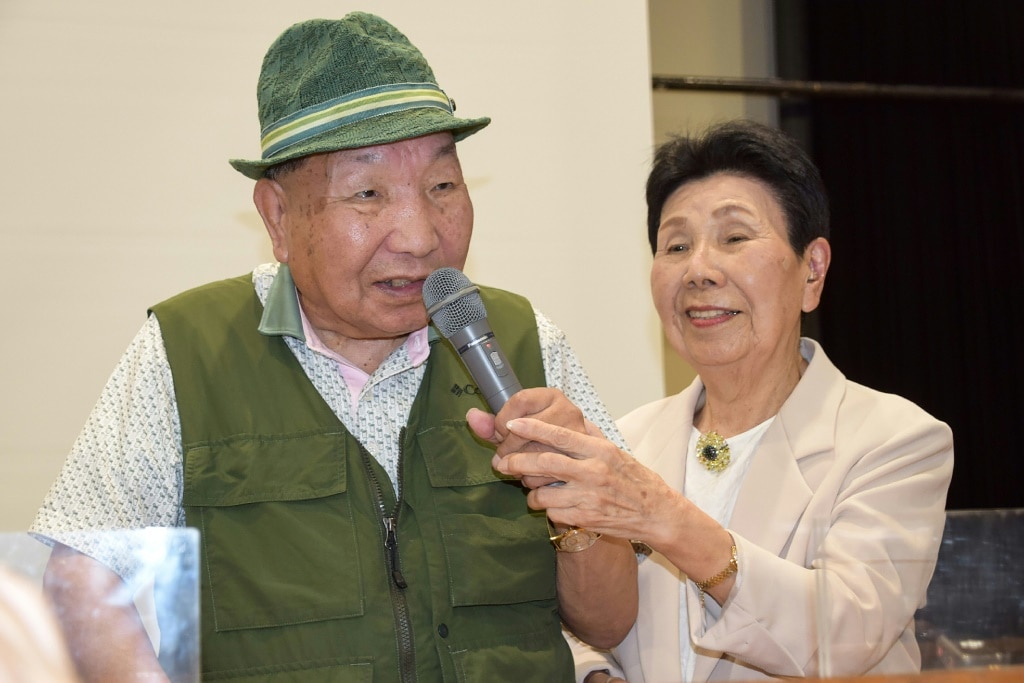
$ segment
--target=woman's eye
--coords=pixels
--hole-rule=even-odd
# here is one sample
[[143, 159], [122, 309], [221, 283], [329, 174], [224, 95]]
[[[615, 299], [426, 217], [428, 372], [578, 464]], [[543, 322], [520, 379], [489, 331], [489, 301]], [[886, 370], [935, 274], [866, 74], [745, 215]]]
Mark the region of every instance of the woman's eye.
[[745, 241], [749, 238], [745, 235], [741, 235], [732, 235], [726, 238], [726, 243], [731, 243], [729, 244], [736, 243]]
[[674, 244], [670, 245], [665, 249], [666, 253], [682, 253], [688, 250], [688, 245], [682, 244]]

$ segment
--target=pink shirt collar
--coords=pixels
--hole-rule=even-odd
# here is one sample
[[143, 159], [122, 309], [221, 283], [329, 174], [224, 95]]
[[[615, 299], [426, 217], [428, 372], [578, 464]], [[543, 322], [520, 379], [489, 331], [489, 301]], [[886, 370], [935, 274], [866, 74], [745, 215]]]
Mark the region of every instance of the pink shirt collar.
[[[303, 332], [305, 336], [307, 346], [312, 350], [325, 356], [335, 361], [350, 392], [353, 406], [357, 404], [361, 393], [369, 379], [370, 375], [344, 357], [325, 345], [314, 330], [301, 307], [299, 306]], [[429, 355], [428, 328], [424, 327], [411, 333], [404, 342], [407, 354], [413, 367], [420, 365], [426, 361]]]

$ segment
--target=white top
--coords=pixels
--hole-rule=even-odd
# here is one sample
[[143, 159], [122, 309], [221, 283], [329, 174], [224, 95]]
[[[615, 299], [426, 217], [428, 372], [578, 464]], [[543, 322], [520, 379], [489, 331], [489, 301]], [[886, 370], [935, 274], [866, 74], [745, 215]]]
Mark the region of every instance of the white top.
[[[698, 459], [696, 446], [701, 433], [695, 426], [692, 430], [686, 455], [686, 475], [683, 494], [695, 505], [723, 526], [727, 528], [741, 488], [754, 453], [764, 434], [775, 419], [774, 415], [753, 428], [726, 440], [730, 453], [730, 462], [724, 470], [718, 472], [710, 471]], [[690, 632], [686, 606], [686, 592], [680, 592], [679, 620], [680, 624], [681, 680], [688, 681], [693, 679], [696, 657], [689, 636]], [[716, 618], [721, 609], [713, 600], [705, 600], [707, 616]], [[707, 577], [699, 577], [694, 580], [701, 580]]]

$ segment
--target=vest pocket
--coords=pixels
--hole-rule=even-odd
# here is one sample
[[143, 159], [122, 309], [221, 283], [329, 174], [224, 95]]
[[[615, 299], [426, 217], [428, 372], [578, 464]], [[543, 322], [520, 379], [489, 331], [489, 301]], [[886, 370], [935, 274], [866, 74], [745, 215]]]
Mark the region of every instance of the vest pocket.
[[523, 487], [517, 482], [500, 477], [490, 466], [492, 451], [474, 440], [464, 422], [447, 423], [419, 434], [420, 448], [433, 492], [434, 506], [442, 536], [450, 584], [449, 589], [451, 603], [454, 607], [481, 605], [510, 604], [555, 599], [555, 555], [549, 540], [544, 513], [528, 510]]
[[330, 432], [269, 439], [248, 436], [186, 449], [183, 502], [190, 525], [200, 526], [204, 567], [203, 579], [212, 603], [213, 626], [216, 631], [269, 627], [363, 615], [363, 592], [351, 504], [347, 494], [346, 451], [344, 436]]
[[[529, 518], [515, 521], [465, 514], [443, 518], [441, 522], [451, 582], [449, 587], [451, 603], [454, 607], [480, 605], [509, 604], [553, 599], [555, 595], [555, 562], [551, 546], [545, 533], [546, 525]], [[539, 529], [541, 534], [532, 533]]]
[[203, 682], [228, 681], [232, 683], [307, 683], [311, 680], [326, 681], [333, 683], [372, 683], [374, 679], [374, 667], [372, 662], [326, 664], [318, 662], [303, 664], [260, 667], [241, 671], [203, 674]]
[[451, 653], [458, 681], [466, 683], [482, 681], [522, 681], [541, 680], [546, 683], [569, 682], [573, 680], [573, 661], [571, 652], [555, 620], [552, 628], [505, 638], [496, 641], [475, 643], [452, 649]]

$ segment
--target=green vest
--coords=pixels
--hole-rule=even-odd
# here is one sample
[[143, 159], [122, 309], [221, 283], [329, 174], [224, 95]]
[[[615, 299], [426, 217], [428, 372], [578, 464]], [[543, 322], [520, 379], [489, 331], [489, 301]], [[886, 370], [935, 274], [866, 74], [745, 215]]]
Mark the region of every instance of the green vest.
[[[487, 409], [458, 356], [444, 339], [432, 342], [426, 373], [402, 436], [398, 500], [383, 468], [345, 428], [320, 396], [281, 337], [263, 336], [256, 330], [263, 310], [247, 275], [186, 292], [152, 308], [160, 323], [173, 376], [182, 429], [186, 523], [201, 530], [202, 679], [276, 682], [321, 681], [572, 681], [572, 656], [561, 635], [555, 592], [555, 560], [543, 514], [528, 509], [521, 484], [500, 478], [490, 466], [494, 448], [473, 438], [463, 418], [470, 407]], [[482, 288], [490, 322], [524, 387], [545, 384], [534, 315], [528, 301], [506, 292]]]

